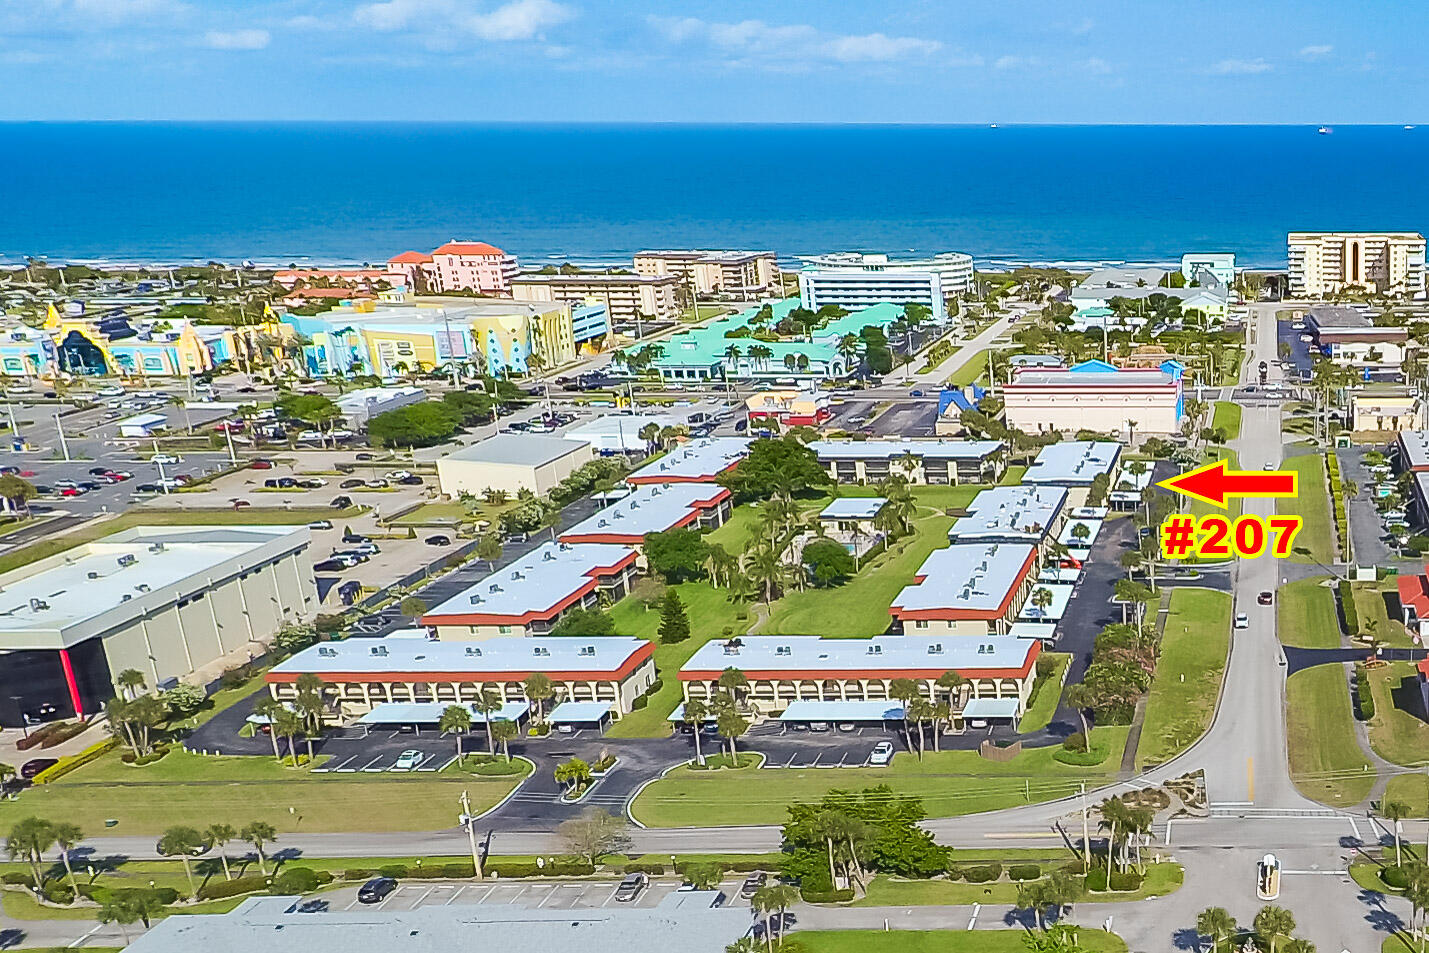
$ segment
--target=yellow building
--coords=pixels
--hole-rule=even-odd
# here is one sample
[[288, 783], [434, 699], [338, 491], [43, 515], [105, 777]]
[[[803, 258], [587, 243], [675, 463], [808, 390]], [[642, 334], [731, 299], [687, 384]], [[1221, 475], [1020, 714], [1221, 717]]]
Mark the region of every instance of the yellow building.
[[1292, 296], [1299, 298], [1315, 298], [1353, 288], [1395, 296], [1424, 297], [1426, 245], [1423, 235], [1412, 232], [1291, 232], [1288, 236], [1289, 283]]
[[1358, 432], [1367, 431], [1416, 431], [1426, 428], [1425, 411], [1423, 401], [1404, 387], [1376, 387], [1370, 386], [1350, 394], [1351, 429]]

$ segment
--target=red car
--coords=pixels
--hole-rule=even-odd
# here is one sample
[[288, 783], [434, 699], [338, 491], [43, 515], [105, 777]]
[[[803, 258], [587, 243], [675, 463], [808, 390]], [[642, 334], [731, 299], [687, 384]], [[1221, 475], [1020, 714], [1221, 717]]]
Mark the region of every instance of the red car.
[[264, 470], [272, 469], [274, 465], [272, 461], [264, 459], [257, 459], [250, 461], [249, 468], [253, 469]]
[[77, 487], [64, 487], [59, 489], [59, 495], [63, 497], [77, 497], [84, 494], [84, 490]]

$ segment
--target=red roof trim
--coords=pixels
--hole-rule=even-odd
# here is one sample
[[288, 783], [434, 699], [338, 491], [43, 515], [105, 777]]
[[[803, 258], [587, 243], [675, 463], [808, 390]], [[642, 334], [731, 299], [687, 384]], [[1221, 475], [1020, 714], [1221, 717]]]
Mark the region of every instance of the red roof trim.
[[[890, 606], [890, 614], [901, 620], [995, 620], [1006, 616], [1016, 595], [1032, 566], [1038, 554], [1038, 547], [1034, 546], [1019, 571], [1015, 581], [996, 610], [984, 610], [962, 609], [952, 606], [929, 609], [905, 610], [898, 606]], [[914, 577], [918, 582], [922, 582], [927, 576]]]

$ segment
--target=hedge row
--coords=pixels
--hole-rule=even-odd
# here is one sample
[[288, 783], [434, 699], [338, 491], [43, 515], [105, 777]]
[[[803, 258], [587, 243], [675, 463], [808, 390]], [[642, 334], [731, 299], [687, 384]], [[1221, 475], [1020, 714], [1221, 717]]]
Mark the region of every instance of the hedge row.
[[224, 899], [266, 889], [267, 877], [258, 875], [240, 877], [230, 880], [213, 880], [200, 886], [196, 895], [198, 900]]
[[1374, 717], [1375, 707], [1367, 666], [1363, 663], [1355, 663], [1355, 687], [1361, 720], [1368, 721]]
[[1117, 872], [1112, 872], [1109, 878], [1107, 868], [1097, 867], [1092, 870], [1086, 875], [1085, 882], [1086, 889], [1091, 892], [1130, 892], [1139, 889], [1143, 881], [1143, 876], [1135, 871]]
[[1350, 539], [1339, 461], [1336, 453], [1331, 451], [1326, 454], [1326, 466], [1329, 484], [1331, 506], [1339, 543], [1340, 555], [1342, 560], [1348, 561], [1350, 557]]
[[801, 891], [801, 897], [804, 902], [811, 903], [831, 903], [848, 902], [854, 900], [854, 890], [850, 888], [834, 890], [813, 890], [805, 889]]
[[111, 737], [85, 749], [77, 754], [60, 758], [55, 764], [39, 772], [32, 781], [36, 785], [45, 784], [57, 779], [74, 770], [97, 759], [120, 745], [120, 738]]
[[1337, 589], [1343, 617], [1346, 633], [1352, 637], [1359, 633], [1359, 624], [1352, 586], [1348, 580], [1341, 580], [1338, 584]]
[[82, 721], [59, 721], [50, 723], [30, 732], [15, 743], [17, 750], [27, 750], [34, 747], [47, 748], [53, 747], [83, 732], [89, 726]]
[[645, 708], [653, 697], [657, 693], [663, 688], [663, 681], [657, 677], [656, 679], [646, 691], [632, 701], [631, 705], [633, 710], [639, 710]]

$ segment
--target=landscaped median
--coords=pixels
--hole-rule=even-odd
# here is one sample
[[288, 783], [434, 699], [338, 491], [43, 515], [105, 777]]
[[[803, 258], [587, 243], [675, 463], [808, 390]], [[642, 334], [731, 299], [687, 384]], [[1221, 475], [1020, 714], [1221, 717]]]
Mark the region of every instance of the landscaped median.
[[1289, 677], [1287, 684], [1287, 743], [1292, 778], [1302, 794], [1327, 805], [1346, 808], [1358, 804], [1368, 796], [1377, 776], [1360, 747], [1356, 735], [1347, 677], [1342, 664], [1328, 663], [1305, 669]]
[[1285, 459], [1281, 465], [1281, 471], [1294, 471], [1298, 473], [1298, 496], [1291, 498], [1281, 498], [1276, 501], [1276, 510], [1279, 515], [1300, 515], [1304, 524], [1293, 542], [1291, 560], [1301, 562], [1316, 562], [1327, 567], [1334, 562], [1335, 546], [1328, 494], [1324, 454], [1316, 452]]
[[932, 817], [956, 816], [1058, 799], [1078, 793], [1084, 781], [1089, 787], [1110, 782], [1119, 769], [1127, 732], [1125, 725], [1093, 728], [1093, 750], [1107, 752], [1103, 761], [1091, 767], [1069, 765], [1054, 757], [1064, 751], [1059, 745], [1026, 750], [1005, 763], [985, 759], [975, 751], [928, 752], [921, 760], [912, 752], [899, 753], [888, 767], [806, 769], [744, 767], [737, 770], [697, 771], [682, 765], [643, 789], [631, 806], [632, 816], [648, 828], [667, 828], [780, 824], [787, 820], [788, 804], [817, 800], [832, 789], [853, 789], [883, 783], [893, 784], [900, 795], [919, 798]]
[[1207, 730], [1215, 713], [1229, 650], [1232, 604], [1230, 594], [1203, 589], [1177, 588], [1171, 595], [1154, 679], [1148, 697], [1143, 728], [1136, 755], [1138, 768], [1164, 763], [1187, 748]]
[[[1066, 856], [1059, 859], [1023, 860], [1009, 863], [987, 862], [963, 866], [962, 879], [910, 880], [879, 875], [869, 884], [865, 896], [854, 902], [852, 906], [891, 906], [999, 904], [1017, 905], [1020, 890], [1027, 884], [1037, 882], [1068, 864]], [[1147, 864], [1137, 886], [1130, 890], [1086, 891], [1076, 901], [1082, 903], [1133, 901], [1173, 893], [1181, 887], [1185, 873], [1179, 863], [1162, 862]], [[988, 880], [986, 874], [997, 874]]]
[[[801, 953], [1026, 953], [1028, 948], [1025, 929], [1001, 929], [921, 931], [901, 930], [884, 931], [872, 930], [799, 931], [790, 935], [792, 943], [797, 943]], [[1128, 946], [1116, 935], [1092, 928], [1079, 928], [1077, 932], [1077, 949], [1086, 953], [1124, 953]]]
[[1334, 593], [1326, 584], [1328, 577], [1320, 576], [1300, 580], [1281, 587], [1277, 595], [1277, 635], [1283, 645], [1307, 648], [1338, 648], [1342, 640]]

